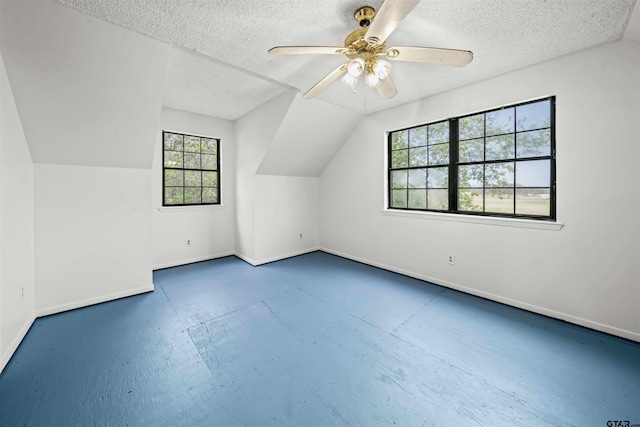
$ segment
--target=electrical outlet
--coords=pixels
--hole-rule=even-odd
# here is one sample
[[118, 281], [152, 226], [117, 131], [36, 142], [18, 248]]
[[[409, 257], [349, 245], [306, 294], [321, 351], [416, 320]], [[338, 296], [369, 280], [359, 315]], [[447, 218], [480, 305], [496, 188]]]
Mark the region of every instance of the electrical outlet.
[[299, 234], [299, 238], [302, 239], [303, 238], [303, 234], [301, 231]]
[[192, 241], [190, 240], [192, 239], [186, 239], [185, 242], [185, 246], [189, 247], [190, 246], [191, 246]]
[[448, 254], [447, 261], [448, 264], [451, 265], [455, 265], [455, 255], [453, 254]]

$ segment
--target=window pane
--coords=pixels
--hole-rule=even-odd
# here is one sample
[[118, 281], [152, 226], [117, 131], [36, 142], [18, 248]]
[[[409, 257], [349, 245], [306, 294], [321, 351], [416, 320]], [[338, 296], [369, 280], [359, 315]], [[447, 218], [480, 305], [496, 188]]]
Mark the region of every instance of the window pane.
[[462, 141], [459, 144], [459, 156], [460, 162], [467, 162], [484, 161], [484, 139], [472, 139], [474, 140]]
[[518, 188], [516, 191], [516, 214], [529, 215], [536, 215], [549, 216], [551, 207], [550, 190], [548, 189], [536, 189]]
[[167, 150], [179, 151], [183, 151], [183, 136], [180, 134], [168, 133], [164, 133], [164, 149]]
[[514, 209], [514, 191], [511, 189], [485, 189], [485, 212], [508, 213], [513, 215]]
[[449, 163], [449, 143], [444, 143], [446, 144], [441, 144], [433, 145], [429, 147], [429, 165], [443, 165]]
[[391, 154], [392, 157], [391, 162], [391, 168], [394, 169], [399, 168], [408, 167], [408, 150], [400, 150], [396, 151], [392, 151]]
[[514, 108], [509, 108], [492, 112], [486, 114], [486, 136], [505, 134], [514, 132]]
[[413, 128], [409, 130], [409, 146], [414, 147], [427, 145], [427, 126], [422, 126], [424, 127]]
[[548, 100], [537, 102], [516, 107], [517, 125], [516, 130], [519, 131], [550, 127], [550, 101]]
[[214, 155], [202, 154], [201, 158], [202, 160], [202, 166], [201, 168], [205, 170], [216, 170], [217, 168], [217, 157]]
[[165, 187], [165, 205], [174, 205], [183, 203], [183, 187]]
[[486, 138], [486, 160], [511, 159], [515, 157], [515, 151], [514, 138], [513, 133], [509, 135], [505, 135]]
[[415, 209], [426, 209], [427, 203], [427, 193], [425, 189], [418, 190], [412, 189], [408, 191], [408, 207]]
[[412, 167], [419, 166], [423, 166], [427, 165], [427, 146], [409, 149], [409, 166]]
[[459, 119], [459, 139], [463, 140], [468, 139], [478, 138], [484, 136], [484, 114], [481, 114], [473, 116]]
[[203, 186], [212, 187], [217, 187], [218, 185], [218, 174], [215, 172], [202, 172], [202, 184]]
[[516, 187], [550, 187], [550, 160], [535, 160], [533, 161], [522, 161], [517, 163], [516, 168]]
[[392, 207], [401, 207], [406, 208], [407, 206], [407, 190], [392, 190]]
[[189, 169], [200, 169], [201, 164], [200, 163], [200, 159], [201, 155], [200, 154], [190, 153], [186, 153], [185, 151], [184, 156], [184, 168]]
[[484, 170], [483, 165], [469, 165], [465, 166], [459, 166], [458, 183], [458, 188], [483, 187], [484, 185]]
[[519, 133], [517, 135], [517, 157], [521, 158], [525, 157], [546, 156], [550, 156], [551, 138], [551, 134], [550, 129], [542, 129], [544, 130], [531, 131]]
[[408, 171], [408, 188], [427, 188], [427, 173], [426, 169], [418, 169], [416, 170], [412, 170]]
[[444, 210], [448, 210], [448, 190], [444, 189], [428, 189], [428, 209]]
[[203, 154], [204, 153], [211, 154], [215, 155], [217, 152], [217, 140], [215, 139], [206, 138], [202, 138], [201, 146]]
[[202, 203], [217, 203], [218, 201], [218, 189], [216, 188], [211, 188], [207, 187], [202, 189]]
[[505, 163], [489, 164], [485, 165], [485, 187], [513, 187], [514, 183], [514, 163], [512, 162]]
[[391, 184], [392, 188], [407, 188], [407, 171], [405, 170], [402, 170], [398, 171], [392, 171], [392, 182]]
[[407, 129], [402, 131], [392, 132], [391, 140], [392, 150], [396, 150], [403, 149], [408, 147], [408, 133]]
[[168, 151], [164, 151], [164, 167], [177, 168], [183, 168], [183, 152]]
[[165, 186], [183, 186], [184, 181], [183, 172], [182, 170], [164, 169], [165, 181]]
[[483, 211], [483, 189], [476, 189], [460, 188], [458, 194], [458, 209], [464, 211]]
[[185, 200], [185, 204], [193, 204], [200, 203], [202, 202], [201, 197], [202, 189], [199, 187], [195, 188], [185, 188], [184, 196]]
[[185, 176], [185, 186], [194, 187], [196, 186], [199, 187], [202, 185], [201, 178], [201, 172], [199, 171], [186, 171], [184, 172]]
[[186, 136], [185, 134], [184, 141], [184, 148], [185, 152], [187, 152], [200, 153], [201, 151], [200, 145], [201, 139], [200, 137]]
[[427, 184], [428, 188], [448, 188], [448, 168], [443, 167], [441, 168], [432, 168], [428, 169], [428, 175]]
[[449, 121], [432, 124], [428, 126], [429, 136], [429, 143], [430, 145], [442, 143], [449, 142]]

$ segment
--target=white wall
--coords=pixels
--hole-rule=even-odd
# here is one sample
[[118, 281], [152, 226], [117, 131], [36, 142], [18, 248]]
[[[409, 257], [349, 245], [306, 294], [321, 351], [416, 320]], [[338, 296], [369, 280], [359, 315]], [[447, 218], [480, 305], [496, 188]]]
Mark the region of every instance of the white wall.
[[271, 142], [288, 110], [295, 95], [294, 91], [289, 91], [247, 114], [235, 122], [236, 136], [236, 215], [235, 234], [236, 254], [251, 263], [255, 263], [256, 227], [255, 221], [256, 209], [255, 203], [256, 187], [256, 172]]
[[[637, 218], [640, 207], [640, 50], [637, 43], [623, 41], [578, 53], [366, 117], [321, 176], [321, 247], [332, 252], [496, 300], [635, 340], [640, 342], [640, 223]], [[431, 216], [411, 217], [383, 214], [385, 187], [385, 131], [397, 129], [540, 97], [557, 95], [557, 219], [566, 225], [561, 231], [553, 231], [438, 220]], [[446, 265], [447, 253], [456, 254], [456, 266]]]
[[0, 373], [35, 319], [34, 300], [34, 246], [33, 221], [34, 217], [33, 198], [33, 166], [14, 99], [1, 56], [0, 57]]
[[[289, 121], [297, 94], [291, 90], [236, 121], [237, 148], [236, 155], [238, 160], [236, 172], [237, 176], [236, 255], [250, 263], [256, 265], [312, 251], [318, 249], [319, 237], [319, 177], [283, 176], [295, 172], [295, 164], [299, 159], [295, 150], [288, 152], [281, 148], [304, 145], [299, 132], [290, 132], [290, 126], [298, 127]], [[274, 150], [280, 154], [277, 161], [270, 162], [268, 174], [260, 174], [259, 169], [265, 157], [273, 154]], [[325, 151], [331, 148], [309, 148], [317, 154], [316, 162], [327, 162]], [[350, 115], [345, 121], [354, 121]], [[320, 140], [314, 135], [314, 142]], [[301, 160], [309, 164], [310, 160]]]
[[[154, 155], [152, 192], [153, 264], [154, 269], [184, 264], [233, 254], [235, 249], [235, 149], [236, 151], [234, 122], [163, 107], [160, 122]], [[221, 206], [173, 207], [162, 208], [162, 130], [220, 138]], [[191, 246], [187, 247], [185, 243], [186, 239], [191, 240]]]
[[41, 315], [151, 290], [151, 169], [162, 102], [165, 74], [170, 52], [168, 45], [107, 23], [46, 0], [0, 2], [0, 46], [25, 137], [34, 163], [35, 300], [36, 314]]
[[311, 177], [298, 177], [258, 175], [255, 182], [256, 187], [255, 202], [255, 256], [254, 263], [260, 264], [315, 250], [319, 248], [319, 178]]
[[34, 164], [35, 222], [35, 292], [36, 312], [40, 316], [152, 290], [151, 233], [151, 171], [136, 169]]

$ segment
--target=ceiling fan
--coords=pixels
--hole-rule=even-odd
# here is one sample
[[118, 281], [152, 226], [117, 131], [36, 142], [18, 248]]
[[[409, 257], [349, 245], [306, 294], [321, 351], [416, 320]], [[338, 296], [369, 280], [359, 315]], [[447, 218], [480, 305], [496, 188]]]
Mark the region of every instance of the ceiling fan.
[[473, 55], [471, 51], [425, 47], [396, 46], [387, 48], [385, 44], [386, 39], [417, 4], [420, 0], [385, 0], [377, 13], [370, 5], [359, 8], [354, 16], [361, 28], [350, 33], [345, 39], [344, 47], [324, 46], [282, 46], [274, 47], [267, 52], [272, 55], [313, 54], [332, 55], [345, 55], [350, 61], [332, 71], [304, 94], [304, 98], [313, 98], [342, 76], [342, 81], [353, 89], [363, 72], [366, 86], [370, 88], [376, 88], [382, 98], [391, 98], [396, 95], [397, 91], [389, 76], [391, 64], [382, 58], [398, 61], [407, 61], [440, 64], [461, 67], [466, 65], [472, 61]]

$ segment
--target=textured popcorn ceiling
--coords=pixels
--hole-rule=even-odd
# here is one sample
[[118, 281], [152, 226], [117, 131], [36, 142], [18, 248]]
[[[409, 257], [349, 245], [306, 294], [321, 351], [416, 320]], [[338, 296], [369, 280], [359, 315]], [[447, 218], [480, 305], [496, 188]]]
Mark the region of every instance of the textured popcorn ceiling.
[[[340, 56], [268, 56], [267, 49], [279, 45], [341, 45], [348, 32], [358, 28], [352, 12], [366, 4], [378, 9], [382, 0], [321, 0], [315, 1], [271, 0], [52, 0], [111, 23], [171, 44], [174, 48], [165, 93], [165, 105], [233, 120], [291, 87], [304, 93], [319, 80], [345, 60]], [[427, 46], [471, 50], [474, 54], [474, 61], [463, 69], [425, 64], [394, 62], [391, 74], [400, 94], [389, 100], [381, 100], [376, 92], [360, 86], [354, 94], [338, 80], [318, 98], [361, 114], [382, 110], [574, 52], [622, 39], [636, 0], [422, 0], [388, 39], [387, 45]]]

